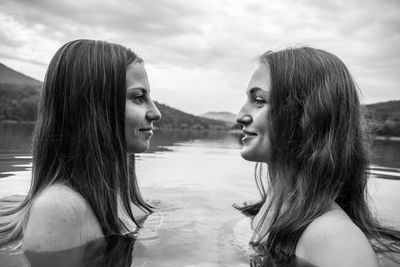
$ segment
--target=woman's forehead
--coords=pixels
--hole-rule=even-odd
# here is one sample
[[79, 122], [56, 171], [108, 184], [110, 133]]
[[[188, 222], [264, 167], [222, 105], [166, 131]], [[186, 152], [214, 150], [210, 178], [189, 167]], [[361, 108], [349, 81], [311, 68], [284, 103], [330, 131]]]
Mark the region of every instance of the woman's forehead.
[[270, 87], [270, 79], [269, 70], [267, 66], [263, 64], [260, 64], [256, 70], [254, 72], [249, 82], [247, 90], [249, 91], [254, 88], [258, 88], [265, 91], [269, 91]]
[[146, 71], [144, 67], [141, 63], [134, 63], [127, 66], [127, 77], [132, 77], [135, 79], [147, 79], [147, 75]]
[[126, 76], [127, 88], [134, 87], [140, 87], [149, 90], [149, 85], [146, 71], [141, 63], [135, 63], [128, 66]]

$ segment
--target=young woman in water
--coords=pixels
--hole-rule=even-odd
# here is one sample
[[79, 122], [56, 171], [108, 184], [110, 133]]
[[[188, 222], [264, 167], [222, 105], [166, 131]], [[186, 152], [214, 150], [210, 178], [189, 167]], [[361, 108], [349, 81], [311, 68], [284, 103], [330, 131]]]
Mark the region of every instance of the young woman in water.
[[238, 208], [246, 214], [254, 216], [252, 223], [254, 231], [251, 243], [256, 249], [275, 255], [298, 256], [317, 266], [378, 266], [376, 252], [400, 252], [400, 231], [385, 228], [372, 216], [366, 201], [367, 171], [369, 164], [367, 145], [367, 137], [356, 87], [348, 70], [342, 61], [331, 53], [316, 49], [305, 47], [265, 53], [259, 58], [260, 64], [252, 76], [247, 89], [247, 100], [237, 116], [237, 122], [243, 125], [243, 147], [241, 153], [243, 158], [250, 161], [259, 162], [257, 166], [262, 169], [262, 163], [267, 163], [267, 173], [265, 179], [261, 180], [262, 170], [258, 169], [256, 175], [257, 184], [261, 193], [262, 201], [253, 205], [246, 205]]
[[25, 250], [48, 251], [62, 250], [81, 245], [89, 241], [112, 234], [123, 234], [132, 232], [151, 211], [150, 207], [143, 199], [140, 193], [135, 173], [134, 154], [143, 152], [147, 149], [152, 132], [153, 122], [161, 118], [160, 113], [150, 97], [150, 88], [142, 60], [132, 51], [120, 45], [102, 41], [84, 40], [76, 40], [63, 45], [53, 57], [47, 71], [43, 87], [33, 141], [33, 162], [31, 187], [25, 200], [16, 208], [1, 208], [0, 213], [0, 247], [15, 244], [21, 244]]

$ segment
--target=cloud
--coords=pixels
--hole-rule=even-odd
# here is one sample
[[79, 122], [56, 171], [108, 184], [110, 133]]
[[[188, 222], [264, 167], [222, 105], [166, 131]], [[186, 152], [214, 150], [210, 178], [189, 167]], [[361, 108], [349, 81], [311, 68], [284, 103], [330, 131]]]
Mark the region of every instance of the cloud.
[[[295, 45], [311, 45], [331, 52], [339, 56], [348, 66], [362, 88], [367, 103], [399, 98], [398, 91], [400, 64], [400, 2], [396, 0], [356, 0], [352, 1], [338, 0], [329, 1], [307, 0], [298, 1], [286, 0], [265, 2], [256, 0], [239, 1], [221, 0], [202, 1], [198, 0], [135, 0], [103, 1], [81, 0], [70, 1], [30, 0], [7, 0], [0, 3], [0, 62], [12, 64], [36, 78], [43, 80], [45, 68], [51, 57], [62, 44], [73, 39], [82, 38], [107, 40], [128, 46], [144, 58], [149, 72], [150, 82], [161, 93], [155, 93], [160, 101], [196, 114], [211, 110], [233, 110], [243, 102], [245, 86], [255, 65], [254, 60], [256, 56], [268, 50], [275, 50]], [[199, 102], [203, 97], [211, 100]]]

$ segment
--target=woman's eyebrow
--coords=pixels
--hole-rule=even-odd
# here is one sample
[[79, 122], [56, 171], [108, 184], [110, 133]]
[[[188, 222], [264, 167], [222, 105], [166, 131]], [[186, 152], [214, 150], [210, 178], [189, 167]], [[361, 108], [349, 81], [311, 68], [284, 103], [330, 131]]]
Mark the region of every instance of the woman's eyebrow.
[[148, 92], [148, 90], [142, 87], [130, 87], [126, 89], [128, 90], [126, 91], [131, 91], [138, 90], [142, 91], [143, 95], [144, 94]]

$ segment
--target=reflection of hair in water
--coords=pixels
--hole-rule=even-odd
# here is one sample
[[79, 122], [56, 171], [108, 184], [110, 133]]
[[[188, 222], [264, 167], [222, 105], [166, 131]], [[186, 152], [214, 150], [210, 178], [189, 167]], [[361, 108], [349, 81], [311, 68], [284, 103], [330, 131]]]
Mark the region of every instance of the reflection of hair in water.
[[130, 219], [139, 226], [134, 217], [130, 205], [132, 203], [145, 210], [150, 211], [150, 206], [142, 199], [137, 183], [134, 165], [134, 155], [127, 155], [125, 135], [126, 74], [128, 65], [142, 61], [134, 52], [120, 45], [101, 41], [85, 40], [76, 40], [63, 45], [52, 58], [45, 77], [33, 139], [33, 156], [32, 183], [26, 199], [16, 208], [10, 207], [4, 208], [0, 206], [0, 247], [22, 240], [22, 228], [32, 203], [39, 194], [52, 185], [57, 183], [66, 185], [80, 194], [91, 207], [99, 222], [104, 235], [118, 234], [124, 231], [126, 227], [118, 218], [117, 200], [119, 196]]
[[297, 243], [302, 233], [312, 221], [328, 211], [333, 202], [337, 203], [370, 240], [375, 252], [400, 252], [400, 231], [383, 227], [371, 214], [366, 200], [367, 170], [369, 163], [366, 128], [363, 118], [356, 86], [348, 70], [342, 61], [332, 54], [321, 50], [305, 47], [265, 53], [260, 58], [261, 64], [266, 64], [270, 72], [271, 82], [268, 117], [271, 148], [271, 156], [268, 163], [267, 188], [263, 187], [261, 180], [261, 169], [256, 169], [256, 180], [263, 200], [253, 205], [246, 204], [238, 209], [250, 215], [256, 215], [268, 198], [267, 209], [261, 221], [269, 214], [269, 225], [258, 224], [252, 239], [253, 246], [261, 245], [275, 255], [282, 253], [294, 256]]
[[273, 255], [264, 249], [261, 251], [254, 251], [250, 256], [250, 266], [253, 267], [316, 267], [313, 265], [300, 258], [295, 256], [296, 255], [289, 256], [283, 253], [280, 255]]
[[32, 267], [42, 267], [51, 266], [64, 267], [74, 266], [91, 267], [89, 266], [98, 267], [122, 267], [131, 266], [135, 239], [131, 237], [120, 235], [112, 235], [107, 237], [91, 241], [81, 246], [62, 251], [50, 252], [41, 252], [25, 251], [24, 254]]

